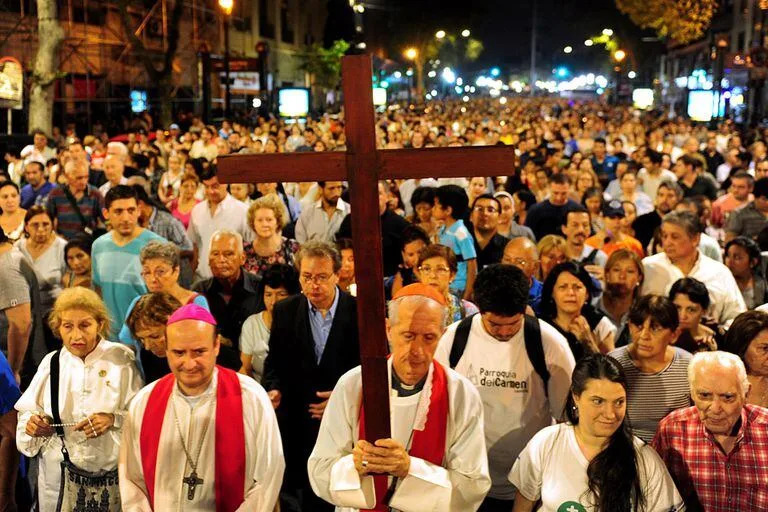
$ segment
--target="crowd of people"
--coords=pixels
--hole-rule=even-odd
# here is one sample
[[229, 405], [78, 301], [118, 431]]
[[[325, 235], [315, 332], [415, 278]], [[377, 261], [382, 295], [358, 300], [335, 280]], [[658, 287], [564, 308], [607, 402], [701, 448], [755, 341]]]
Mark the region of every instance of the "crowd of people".
[[393, 431], [388, 439], [365, 439], [355, 277], [355, 256], [350, 227], [355, 203], [343, 181], [284, 182], [225, 184], [216, 167], [220, 155], [345, 150], [344, 114], [297, 122], [261, 118], [257, 125], [226, 121], [216, 128], [191, 115], [165, 129], [138, 128], [120, 143], [101, 131], [79, 139], [72, 126], [54, 138], [35, 130], [32, 145], [7, 149], [0, 193], [0, 510], [237, 510], [322, 512], [326, 510], [581, 511], [768, 510], [768, 146], [768, 130], [744, 131], [727, 120], [713, 129], [660, 111], [646, 112], [594, 102], [520, 99], [432, 103], [419, 110], [386, 110], [375, 121], [379, 149], [512, 145], [516, 151], [506, 176], [482, 176], [482, 169], [468, 169], [466, 178], [379, 181], [378, 193], [388, 318], [390, 405]]

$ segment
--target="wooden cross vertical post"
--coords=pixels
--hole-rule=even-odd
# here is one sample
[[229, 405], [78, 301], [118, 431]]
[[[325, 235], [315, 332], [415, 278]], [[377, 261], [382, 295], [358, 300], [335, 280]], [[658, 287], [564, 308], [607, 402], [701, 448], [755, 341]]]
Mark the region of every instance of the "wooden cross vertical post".
[[389, 395], [386, 359], [388, 348], [385, 330], [385, 305], [383, 279], [381, 222], [378, 204], [378, 180], [385, 179], [444, 177], [490, 176], [510, 174], [514, 161], [514, 150], [511, 146], [463, 147], [426, 149], [377, 150], [372, 92], [372, 64], [370, 55], [344, 56], [342, 64], [342, 80], [345, 109], [346, 152], [231, 155], [220, 157], [217, 161], [221, 180], [228, 183], [250, 183], [284, 181], [347, 181], [349, 185], [352, 215], [352, 229], [357, 289], [357, 308], [365, 416], [366, 438], [369, 442], [390, 437]]

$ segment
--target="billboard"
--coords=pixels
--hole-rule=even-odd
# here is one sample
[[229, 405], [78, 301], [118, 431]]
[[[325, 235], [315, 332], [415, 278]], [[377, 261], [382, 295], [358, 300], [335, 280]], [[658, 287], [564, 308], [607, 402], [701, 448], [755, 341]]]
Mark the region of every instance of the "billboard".
[[20, 107], [23, 101], [24, 78], [21, 63], [16, 59], [12, 57], [4, 57], [0, 59], [0, 101], [6, 105], [10, 104], [14, 109]]

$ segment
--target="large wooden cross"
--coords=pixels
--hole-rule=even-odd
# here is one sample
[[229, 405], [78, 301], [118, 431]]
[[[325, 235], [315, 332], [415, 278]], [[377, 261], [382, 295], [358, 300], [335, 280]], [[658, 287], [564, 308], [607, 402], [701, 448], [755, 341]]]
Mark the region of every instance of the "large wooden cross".
[[389, 395], [386, 359], [388, 350], [385, 328], [385, 309], [382, 243], [378, 196], [378, 180], [387, 179], [442, 177], [491, 176], [508, 174], [514, 163], [514, 149], [510, 146], [377, 150], [372, 92], [372, 66], [370, 54], [343, 57], [342, 72], [347, 152], [261, 154], [224, 156], [217, 159], [221, 180], [228, 183], [250, 183], [284, 181], [348, 181], [352, 213], [352, 230], [357, 290], [357, 309], [365, 416], [366, 438], [371, 441], [390, 437]]

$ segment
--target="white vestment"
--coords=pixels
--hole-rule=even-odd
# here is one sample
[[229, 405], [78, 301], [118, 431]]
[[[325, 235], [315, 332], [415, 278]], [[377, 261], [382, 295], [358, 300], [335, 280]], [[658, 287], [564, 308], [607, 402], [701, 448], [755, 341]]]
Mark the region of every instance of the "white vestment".
[[[451, 511], [460, 512], [474, 511], [479, 507], [490, 487], [483, 424], [483, 407], [477, 390], [468, 380], [449, 369], [445, 369], [449, 398], [449, 414], [447, 425], [445, 454], [442, 467], [411, 455], [409, 474], [399, 482], [389, 504], [392, 509], [407, 512]], [[323, 416], [317, 441], [308, 463], [309, 478], [314, 492], [323, 499], [336, 505], [339, 512], [373, 508], [376, 501], [373, 477], [367, 475], [361, 479], [354, 466], [352, 451], [359, 437], [359, 416], [362, 392], [361, 367], [356, 367], [341, 377], [335, 387]], [[413, 427], [423, 431], [427, 411], [425, 407], [419, 407], [419, 399], [425, 394], [423, 405], [430, 403], [432, 367], [423, 390], [410, 397], [390, 396], [391, 424], [392, 437], [407, 446]]]
[[[87, 438], [82, 431], [76, 431], [70, 426], [64, 428], [64, 438], [71, 462], [81, 469], [95, 473], [114, 470], [117, 465], [123, 418], [131, 399], [142, 386], [141, 377], [136, 366], [133, 352], [122, 344], [101, 340], [84, 360], [65, 349], [61, 350], [59, 361], [59, 406], [61, 421], [65, 423], [80, 422], [95, 413], [115, 413], [115, 423], [106, 433], [95, 438]], [[42, 413], [52, 419], [50, 395], [50, 368], [52, 353], [44, 357], [30, 385], [15, 405], [15, 409], [19, 412], [16, 437], [17, 448], [22, 454], [32, 457], [38, 456], [38, 485], [39, 511], [47, 512], [56, 510], [59, 493], [61, 472], [60, 464], [63, 459], [60, 440], [56, 435], [46, 438], [28, 436], [25, 430], [31, 416]]]
[[[167, 404], [158, 446], [154, 490], [154, 510], [158, 512], [182, 511], [193, 512], [212, 511], [216, 509], [215, 479], [215, 440], [216, 394], [219, 370], [215, 369], [211, 385], [203, 394], [190, 400], [174, 385]], [[245, 463], [244, 501], [237, 510], [252, 512], [271, 512], [275, 506], [282, 481], [285, 464], [276, 417], [269, 399], [263, 388], [250, 377], [237, 374], [242, 389], [243, 417], [231, 419], [244, 421]], [[125, 423], [120, 454], [119, 472], [121, 497], [123, 510], [134, 512], [152, 511], [143, 473], [140, 434], [146, 406], [155, 382], [141, 389], [131, 404]], [[193, 460], [197, 457], [204, 425], [208, 424], [197, 464], [197, 476], [204, 481], [196, 487], [193, 501], [187, 499], [188, 486], [182, 482], [191, 472], [177, 428], [174, 407], [185, 444]]]

